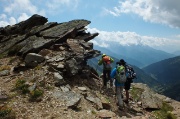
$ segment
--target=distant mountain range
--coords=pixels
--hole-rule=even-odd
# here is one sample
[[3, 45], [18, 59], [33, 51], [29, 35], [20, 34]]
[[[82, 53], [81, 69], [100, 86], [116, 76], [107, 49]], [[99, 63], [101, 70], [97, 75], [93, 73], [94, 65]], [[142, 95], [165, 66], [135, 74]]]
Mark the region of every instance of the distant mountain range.
[[163, 92], [163, 94], [172, 98], [180, 101], [180, 92], [179, 94], [180, 86], [180, 56], [176, 56], [178, 57], [175, 57], [163, 60], [155, 63], [143, 68], [143, 70], [147, 73], [152, 77], [158, 81], [160, 82], [168, 88]]
[[180, 56], [176, 56], [178, 57], [175, 57], [163, 60], [152, 64], [148, 66], [143, 68], [143, 70], [153, 77], [157, 80], [164, 84], [169, 84], [167, 85], [173, 84], [179, 80], [180, 80]]
[[171, 54], [173, 54], [177, 56], [180, 56], [180, 50], [178, 51], [176, 51]]
[[161, 61], [161, 60], [170, 58], [175, 56], [175, 55], [168, 53], [165, 52], [160, 50], [157, 50], [147, 46], [138, 45], [124, 46], [117, 44], [109, 44], [112, 46], [107, 48], [96, 46], [98, 45], [94, 45], [94, 49], [96, 49], [102, 52], [115, 57], [118, 59], [124, 58], [122, 59], [124, 59], [131, 64], [139, 67], [140, 68], [144, 67], [156, 62]]

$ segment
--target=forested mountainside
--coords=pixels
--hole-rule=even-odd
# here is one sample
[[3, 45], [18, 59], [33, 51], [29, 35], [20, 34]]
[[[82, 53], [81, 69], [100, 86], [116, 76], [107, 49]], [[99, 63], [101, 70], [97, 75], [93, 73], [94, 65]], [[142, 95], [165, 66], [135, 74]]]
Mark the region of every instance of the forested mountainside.
[[179, 87], [180, 85], [180, 67], [179, 69], [180, 65], [180, 56], [176, 56], [178, 57], [175, 57], [167, 59], [161, 61], [150, 65], [142, 69], [146, 72], [152, 77], [158, 81], [162, 84], [166, 86], [164, 87], [167, 87], [167, 89], [162, 93], [172, 98], [180, 101]]

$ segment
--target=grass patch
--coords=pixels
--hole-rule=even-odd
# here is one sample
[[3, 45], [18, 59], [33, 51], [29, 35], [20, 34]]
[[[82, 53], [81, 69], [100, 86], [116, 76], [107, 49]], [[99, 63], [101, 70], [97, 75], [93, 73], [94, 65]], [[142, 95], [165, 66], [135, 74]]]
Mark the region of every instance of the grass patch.
[[77, 112], [78, 112], [82, 111], [82, 107], [80, 107], [72, 106], [71, 109], [72, 109]]
[[43, 92], [44, 94], [43, 90], [38, 89], [34, 89], [36, 90], [30, 92], [30, 100], [32, 101], [36, 101], [39, 97], [43, 96]]
[[107, 103], [110, 103], [110, 98], [108, 97], [106, 97], [105, 100]]
[[12, 64], [14, 62], [18, 60], [18, 57], [11, 57], [9, 61], [8, 60], [8, 64]]
[[0, 66], [0, 71], [6, 70], [10, 70], [11, 68], [11, 67], [7, 65], [4, 65]]
[[54, 87], [52, 86], [45, 86], [45, 89], [50, 90], [54, 89]]
[[97, 114], [96, 111], [92, 110], [91, 113], [93, 114]]
[[157, 118], [155, 119], [177, 119], [177, 117], [170, 112], [173, 111], [173, 107], [168, 104], [164, 102], [163, 101], [163, 105], [161, 109], [159, 110], [153, 111], [153, 115]]
[[37, 70], [41, 70], [42, 68], [42, 66], [40, 65], [37, 66], [33, 69]]
[[28, 86], [29, 88], [29, 85], [25, 83], [27, 82], [23, 79], [17, 79], [15, 86], [15, 89], [20, 90], [22, 94], [26, 94], [29, 93]]
[[5, 105], [4, 106], [0, 106], [0, 119], [15, 119], [16, 118], [15, 113], [11, 110], [13, 109]]
[[132, 87], [132, 90], [130, 90], [131, 95], [132, 95], [134, 100], [137, 101], [139, 101], [142, 93], [144, 90], [140, 88], [138, 88]]
[[0, 59], [2, 59], [6, 57], [6, 55], [4, 54], [0, 54]]
[[43, 96], [44, 91], [40, 89], [37, 88], [32, 91], [29, 90], [29, 86], [26, 82], [26, 80], [22, 79], [17, 79], [15, 86], [15, 90], [17, 90], [21, 92], [23, 94], [29, 94], [29, 100], [32, 101], [39, 101], [42, 99], [39, 97]]

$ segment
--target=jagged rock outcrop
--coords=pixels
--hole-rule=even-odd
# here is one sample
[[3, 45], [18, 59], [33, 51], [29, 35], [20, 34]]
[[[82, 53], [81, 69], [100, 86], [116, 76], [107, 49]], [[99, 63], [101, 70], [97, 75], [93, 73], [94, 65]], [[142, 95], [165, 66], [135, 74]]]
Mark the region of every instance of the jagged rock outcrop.
[[[85, 32], [85, 27], [91, 22], [83, 19], [79, 20], [74, 20], [67, 22], [61, 23], [51, 22], [47, 22], [47, 18], [36, 14], [31, 17], [27, 20], [19, 23], [12, 26], [8, 26], [0, 29], [0, 53], [6, 55], [17, 55], [21, 57], [25, 60], [25, 65], [28, 67], [34, 67], [43, 62], [45, 57], [46, 61], [52, 69], [59, 70], [63, 66], [64, 72], [68, 70], [70, 75], [69, 76], [75, 75], [83, 70], [84, 66], [86, 66], [87, 59], [89, 59], [97, 56], [101, 53], [93, 49], [93, 44], [87, 41], [92, 39], [98, 35], [98, 33], [91, 34]], [[49, 55], [47, 53], [42, 56], [41, 55], [44, 50], [48, 51]], [[34, 53], [34, 55], [31, 54]]]

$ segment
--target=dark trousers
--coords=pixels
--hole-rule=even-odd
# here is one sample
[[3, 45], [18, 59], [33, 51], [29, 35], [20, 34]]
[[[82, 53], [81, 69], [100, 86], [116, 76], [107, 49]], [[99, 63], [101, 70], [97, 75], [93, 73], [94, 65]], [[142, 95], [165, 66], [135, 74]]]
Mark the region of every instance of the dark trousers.
[[110, 76], [111, 70], [103, 70], [103, 82], [104, 86], [107, 86], [107, 82], [111, 79]]
[[124, 88], [125, 90], [129, 90], [131, 86], [132, 81], [133, 82], [131, 78], [127, 78], [126, 83], [125, 81]]

